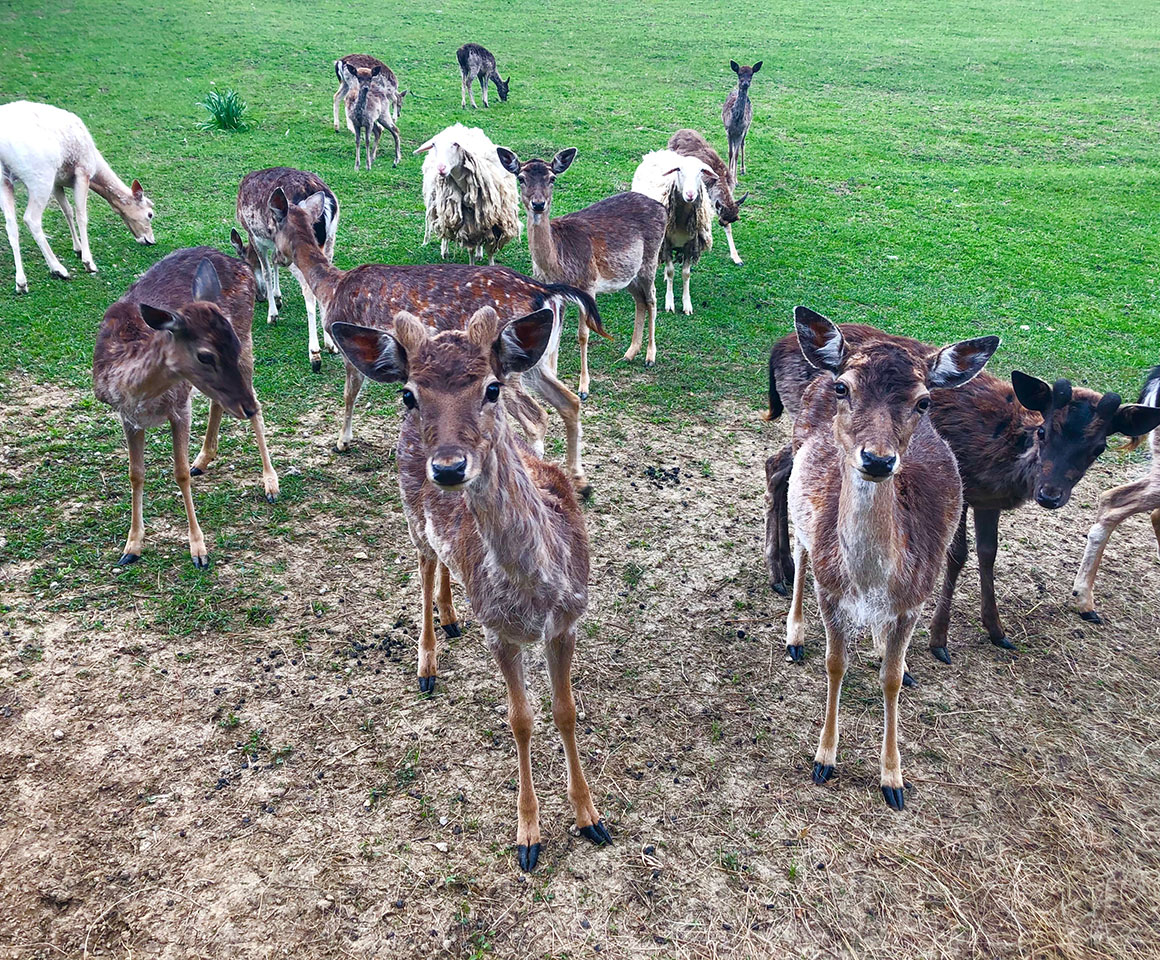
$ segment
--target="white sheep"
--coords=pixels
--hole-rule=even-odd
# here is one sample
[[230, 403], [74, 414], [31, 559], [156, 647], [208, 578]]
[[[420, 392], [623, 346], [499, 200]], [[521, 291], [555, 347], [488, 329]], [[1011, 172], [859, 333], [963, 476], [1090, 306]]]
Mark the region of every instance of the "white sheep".
[[643, 158], [634, 175], [631, 188], [663, 204], [669, 214], [661, 254], [665, 261], [666, 297], [665, 310], [675, 312], [673, 287], [674, 271], [674, 251], [679, 251], [682, 262], [683, 290], [683, 313], [691, 315], [693, 310], [689, 287], [691, 269], [705, 251], [712, 249], [713, 206], [708, 189], [717, 183], [717, 177], [709, 166], [696, 157], [688, 157], [667, 149], [650, 152]]
[[516, 182], [499, 163], [495, 144], [478, 128], [469, 128], [457, 123], [433, 136], [414, 152], [427, 154], [422, 164], [424, 201], [426, 209], [425, 244], [435, 235], [441, 240], [441, 254], [445, 259], [451, 240], [467, 249], [470, 264], [486, 253], [489, 264], [494, 264], [496, 254], [510, 241], [520, 237], [522, 227], [519, 217], [519, 194]]

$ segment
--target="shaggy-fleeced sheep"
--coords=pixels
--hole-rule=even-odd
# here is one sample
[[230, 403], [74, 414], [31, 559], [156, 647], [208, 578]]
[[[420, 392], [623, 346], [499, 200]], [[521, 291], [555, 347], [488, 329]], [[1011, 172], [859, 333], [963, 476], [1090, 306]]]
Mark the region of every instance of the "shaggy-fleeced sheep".
[[732, 232], [732, 225], [739, 220], [741, 206], [748, 197], [748, 192], [735, 200], [733, 190], [736, 185], [729, 173], [726, 164], [703, 136], [697, 131], [683, 128], [672, 135], [667, 147], [679, 154], [699, 159], [713, 170], [717, 178], [716, 184], [709, 187], [709, 195], [717, 214], [719, 224], [724, 228], [729, 246], [730, 256], [734, 263], [741, 265], [742, 261], [736, 249]]

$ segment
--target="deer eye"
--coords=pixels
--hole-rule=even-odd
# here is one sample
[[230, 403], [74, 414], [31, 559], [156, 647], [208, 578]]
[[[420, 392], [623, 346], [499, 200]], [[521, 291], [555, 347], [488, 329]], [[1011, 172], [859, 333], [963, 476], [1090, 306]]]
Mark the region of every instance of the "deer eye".
[[845, 383], [839, 380], [835, 382], [834, 387], [835, 395], [841, 398], [847, 397], [849, 394], [849, 388]]
[[197, 352], [197, 358], [200, 363], [211, 367], [215, 365], [215, 358], [213, 353], [209, 351], [203, 350]]
[[401, 392], [402, 398], [404, 405], [407, 409], [415, 409], [417, 406], [417, 401], [412, 391], [408, 389], [403, 389]]
[[1045, 440], [1046, 436], [1046, 432], [1044, 427], [1040, 426], [1036, 432], [1037, 438], [1041, 441]]
[[518, 183], [522, 185], [526, 183], [525, 177], [522, 175], [518, 175], [517, 178]]
[[923, 397], [916, 402], [916, 410], [920, 413], [926, 412], [931, 407], [931, 402], [929, 397]]
[[498, 401], [500, 394], [500, 383], [496, 382], [492, 382], [487, 387], [485, 391], [485, 398], [487, 402], [494, 403]]

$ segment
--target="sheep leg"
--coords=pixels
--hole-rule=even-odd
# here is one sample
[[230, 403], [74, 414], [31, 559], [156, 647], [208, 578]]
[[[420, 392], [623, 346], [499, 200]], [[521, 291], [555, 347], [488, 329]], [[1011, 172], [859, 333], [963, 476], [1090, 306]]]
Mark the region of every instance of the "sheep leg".
[[15, 274], [15, 285], [17, 293], [28, 293], [28, 286], [26, 276], [24, 272], [20, 248], [19, 233], [19, 224], [17, 216], [13, 183], [4, 176], [3, 169], [0, 167], [0, 206], [3, 210], [7, 235], [14, 258]]
[[692, 315], [693, 311], [690, 290], [690, 279], [692, 264], [688, 258], [685, 258], [682, 263], [683, 295], [682, 302], [684, 315]]
[[675, 312], [675, 306], [673, 285], [675, 270], [671, 252], [666, 259], [664, 274], [666, 285], [665, 310], [668, 312]]

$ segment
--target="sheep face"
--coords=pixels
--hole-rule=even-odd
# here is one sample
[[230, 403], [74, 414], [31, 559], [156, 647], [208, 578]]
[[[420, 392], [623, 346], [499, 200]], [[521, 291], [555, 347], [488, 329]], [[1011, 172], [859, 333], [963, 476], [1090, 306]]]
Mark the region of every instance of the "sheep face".
[[539, 224], [543, 218], [549, 216], [553, 186], [556, 176], [564, 172], [572, 164], [577, 152], [575, 148], [568, 148], [558, 152], [549, 163], [537, 158], [521, 163], [517, 155], [505, 148], [499, 147], [496, 152], [502, 166], [517, 177], [520, 188], [521, 198], [529, 217], [534, 224]]
[[674, 176], [672, 187], [687, 203], [697, 200], [703, 187], [707, 189], [717, 185], [718, 179], [711, 169], [698, 159], [690, 157], [685, 159], [680, 165], [671, 169], [664, 174], [665, 177]]

